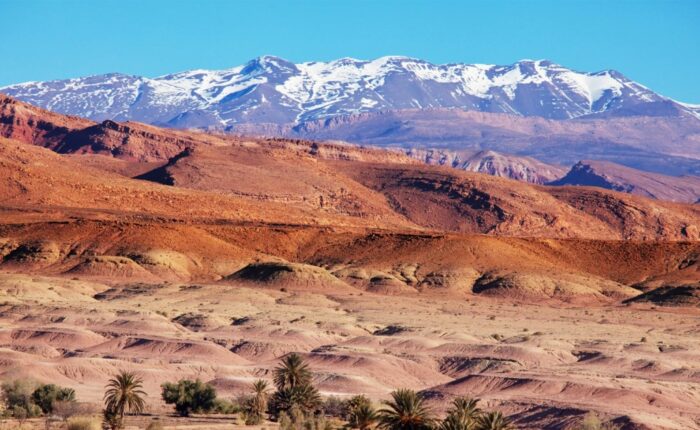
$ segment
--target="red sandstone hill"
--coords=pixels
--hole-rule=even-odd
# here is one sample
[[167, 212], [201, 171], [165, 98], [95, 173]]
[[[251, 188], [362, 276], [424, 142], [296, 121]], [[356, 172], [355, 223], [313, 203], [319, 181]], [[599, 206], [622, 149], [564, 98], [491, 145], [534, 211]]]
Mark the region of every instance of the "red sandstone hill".
[[[662, 202], [599, 189], [580, 187], [543, 187], [491, 176], [435, 166], [425, 166], [399, 152], [337, 144], [322, 144], [298, 140], [237, 138], [194, 132], [165, 130], [136, 123], [120, 124], [109, 121], [99, 124], [54, 114], [6, 98], [2, 100], [3, 135], [72, 156], [58, 155], [44, 149], [2, 142], [5, 206], [62, 207], [108, 211], [134, 212], [185, 219], [214, 217], [231, 221], [337, 225], [490, 234], [494, 235], [606, 239], [671, 240], [697, 240], [700, 221], [700, 207]], [[130, 173], [141, 180], [125, 177]]]

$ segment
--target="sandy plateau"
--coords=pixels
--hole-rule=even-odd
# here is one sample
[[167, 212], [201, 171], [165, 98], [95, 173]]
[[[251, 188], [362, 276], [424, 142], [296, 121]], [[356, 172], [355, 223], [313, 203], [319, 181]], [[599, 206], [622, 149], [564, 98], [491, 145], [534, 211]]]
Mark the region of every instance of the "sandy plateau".
[[[285, 353], [300, 352], [309, 363], [323, 395], [347, 396], [364, 392], [378, 402], [398, 387], [420, 390], [439, 414], [454, 396], [480, 397], [486, 407], [502, 410], [521, 429], [573, 429], [590, 410], [626, 429], [700, 429], [700, 207], [586, 187], [547, 187], [420, 163], [400, 153], [340, 144], [278, 139], [242, 138], [161, 129], [136, 123], [93, 122], [43, 111], [5, 97], [0, 100], [0, 301], [0, 380], [28, 377], [73, 388], [81, 401], [100, 403], [106, 380], [119, 370], [133, 370], [144, 376], [149, 410], [174, 428], [233, 428], [233, 418], [197, 417], [183, 423], [161, 402], [159, 384], [188, 376], [214, 384], [220, 396], [231, 398], [249, 390], [253, 379], [271, 379], [271, 370]], [[143, 428], [149, 417], [130, 420], [131, 428]]]

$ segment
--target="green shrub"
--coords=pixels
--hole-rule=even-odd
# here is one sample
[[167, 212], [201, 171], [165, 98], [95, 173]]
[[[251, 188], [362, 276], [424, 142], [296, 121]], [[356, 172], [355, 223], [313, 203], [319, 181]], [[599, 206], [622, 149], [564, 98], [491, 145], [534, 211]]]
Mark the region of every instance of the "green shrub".
[[32, 394], [32, 400], [36, 405], [40, 407], [43, 413], [46, 414], [53, 412], [55, 403], [58, 402], [71, 402], [75, 401], [75, 392], [73, 389], [60, 387], [53, 384], [48, 384], [44, 385], [41, 385], [34, 390]]
[[217, 414], [235, 414], [239, 412], [240, 408], [239, 404], [233, 402], [225, 399], [217, 398], [214, 401], [214, 405], [211, 412]]
[[176, 383], [165, 383], [161, 385], [162, 389], [162, 397], [166, 404], [175, 404], [175, 409], [180, 416], [188, 416], [192, 413], [204, 413], [209, 412], [215, 407], [216, 392], [214, 387], [199, 380], [194, 381], [188, 380], [181, 380]]

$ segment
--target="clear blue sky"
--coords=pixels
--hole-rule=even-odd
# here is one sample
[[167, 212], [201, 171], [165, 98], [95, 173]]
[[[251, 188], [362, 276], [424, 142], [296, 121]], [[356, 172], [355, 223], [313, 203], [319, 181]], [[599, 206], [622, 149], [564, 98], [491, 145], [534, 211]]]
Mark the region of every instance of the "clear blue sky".
[[510, 64], [522, 58], [547, 59], [578, 70], [591, 71], [613, 68], [663, 94], [685, 102], [700, 103], [700, 0], [512, 1], [311, 1], [214, 1], [104, 0], [66, 1], [0, 0], [3, 42], [0, 46], [0, 85], [32, 80], [45, 80], [112, 72], [120, 72], [151, 77], [194, 68], [228, 68], [265, 53], [296, 61], [328, 60], [346, 56], [367, 59], [387, 55], [407, 55], [438, 63], [456, 62]]

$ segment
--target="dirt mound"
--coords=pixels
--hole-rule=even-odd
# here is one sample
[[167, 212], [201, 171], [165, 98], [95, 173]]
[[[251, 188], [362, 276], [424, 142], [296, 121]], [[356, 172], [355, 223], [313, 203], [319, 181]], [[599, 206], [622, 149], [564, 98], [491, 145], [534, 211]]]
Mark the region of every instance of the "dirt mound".
[[96, 256], [89, 257], [79, 264], [66, 272], [67, 274], [91, 277], [140, 279], [153, 281], [158, 279], [130, 258], [117, 256]]
[[197, 332], [199, 331], [210, 330], [226, 325], [226, 321], [222, 319], [199, 313], [191, 312], [179, 315], [171, 320], [174, 322], [190, 330]]
[[458, 378], [473, 374], [484, 373], [489, 372], [500, 373], [508, 371], [513, 371], [522, 368], [522, 364], [515, 360], [510, 359], [491, 358], [448, 356], [439, 360], [440, 372], [453, 378]]
[[95, 300], [114, 300], [130, 298], [137, 296], [148, 295], [153, 295], [158, 287], [151, 284], [141, 283], [136, 283], [134, 284], [124, 284], [112, 287], [106, 290], [100, 292], [94, 295]]
[[472, 291], [474, 284], [481, 276], [479, 272], [469, 267], [465, 267], [460, 269], [449, 269], [436, 271], [427, 273], [421, 280], [419, 285], [419, 289], [434, 292], [468, 293]]
[[692, 284], [690, 285], [683, 285], [663, 286], [644, 293], [625, 301], [625, 303], [651, 303], [663, 306], [681, 306], [700, 307], [700, 284]]
[[119, 337], [99, 345], [86, 349], [84, 353], [90, 356], [125, 357], [135, 357], [147, 359], [163, 360], [167, 362], [176, 362], [183, 359], [212, 360], [222, 364], [246, 364], [246, 360], [223, 347], [209, 342], [190, 340], [174, 340], [165, 338], [125, 337]]
[[309, 362], [317, 371], [343, 375], [356, 375], [368, 380], [373, 380], [379, 385], [393, 387], [416, 387], [424, 385], [428, 381], [448, 381], [450, 378], [440, 373], [435, 369], [431, 369], [422, 364], [406, 358], [394, 357], [380, 357], [364, 354], [346, 353], [342, 354], [324, 353], [313, 353], [308, 356]]
[[299, 345], [295, 342], [286, 343], [279, 341], [268, 342], [261, 340], [248, 340], [239, 342], [231, 347], [231, 351], [242, 357], [255, 362], [274, 360], [288, 354], [299, 350]]
[[330, 290], [337, 289], [349, 290], [351, 288], [325, 269], [315, 266], [306, 264], [282, 262], [283, 261], [270, 261], [266, 262], [251, 263], [233, 274], [227, 277], [226, 280], [247, 282], [251, 282], [272, 287]]
[[607, 280], [594, 277], [584, 277], [579, 275], [526, 273], [509, 273], [503, 274], [493, 273], [482, 276], [474, 283], [473, 293], [515, 299], [524, 299], [543, 298], [570, 301], [588, 300], [611, 301], [631, 297], [638, 294], [638, 290]]
[[142, 267], [162, 279], [168, 279], [183, 280], [190, 279], [193, 271], [195, 274], [199, 267], [198, 263], [182, 253], [170, 250], [164, 250], [156, 249], [142, 252], [131, 252], [128, 256]]
[[18, 329], [0, 332], [0, 339], [7, 343], [26, 346], [49, 346], [64, 350], [73, 350], [86, 348], [104, 342], [105, 338], [93, 332], [86, 330], [78, 330], [66, 328], [42, 328], [32, 329], [29, 328], [25, 329]]

